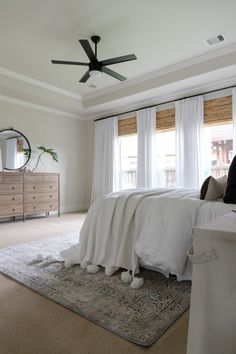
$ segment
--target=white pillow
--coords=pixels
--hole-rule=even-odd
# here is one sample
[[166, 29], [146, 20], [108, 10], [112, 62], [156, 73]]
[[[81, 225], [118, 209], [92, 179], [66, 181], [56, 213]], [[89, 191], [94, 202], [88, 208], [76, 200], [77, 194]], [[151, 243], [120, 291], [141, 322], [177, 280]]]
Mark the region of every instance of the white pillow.
[[206, 193], [204, 199], [205, 200], [209, 200], [209, 201], [218, 199], [223, 197], [226, 186], [227, 181], [227, 177], [225, 174], [223, 177], [216, 179], [214, 177], [210, 176], [204, 183], [208, 180], [208, 183]]

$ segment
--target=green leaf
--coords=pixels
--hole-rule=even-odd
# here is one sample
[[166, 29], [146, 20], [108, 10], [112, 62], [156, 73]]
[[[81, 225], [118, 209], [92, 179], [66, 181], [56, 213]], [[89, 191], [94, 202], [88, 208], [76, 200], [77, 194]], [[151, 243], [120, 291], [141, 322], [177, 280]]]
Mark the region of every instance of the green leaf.
[[46, 153], [50, 155], [54, 161], [58, 162], [59, 158], [58, 159], [58, 154], [51, 148], [47, 148], [43, 145], [40, 146], [36, 148], [38, 149], [43, 152], [40, 154], [42, 154]]
[[23, 150], [25, 158], [28, 159], [30, 156], [30, 149], [28, 148], [24, 148]]

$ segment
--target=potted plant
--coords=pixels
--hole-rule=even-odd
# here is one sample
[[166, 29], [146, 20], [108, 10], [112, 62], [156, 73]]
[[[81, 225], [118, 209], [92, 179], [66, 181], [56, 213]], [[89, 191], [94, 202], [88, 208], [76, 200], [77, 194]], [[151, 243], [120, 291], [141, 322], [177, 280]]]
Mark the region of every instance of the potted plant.
[[[40, 152], [38, 156], [36, 164], [34, 170], [33, 168], [34, 172], [37, 168], [39, 164], [41, 158], [43, 154], [48, 154], [52, 157], [53, 161], [58, 162], [58, 155], [53, 149], [49, 148], [46, 148], [44, 145], [40, 145], [42, 146], [36, 147]], [[30, 153], [29, 149], [24, 149], [24, 154], [27, 158], [28, 157]]]

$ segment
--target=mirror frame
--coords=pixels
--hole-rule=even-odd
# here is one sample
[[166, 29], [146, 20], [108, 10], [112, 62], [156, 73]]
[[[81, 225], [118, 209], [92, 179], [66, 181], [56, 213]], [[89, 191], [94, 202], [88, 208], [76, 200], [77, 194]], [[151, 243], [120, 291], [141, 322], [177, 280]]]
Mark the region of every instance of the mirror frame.
[[29, 147], [29, 156], [27, 160], [24, 165], [23, 165], [19, 168], [14, 169], [6, 168], [3, 166], [3, 172], [4, 170], [11, 171], [18, 171], [25, 167], [28, 162], [29, 162], [31, 155], [31, 146], [29, 142], [29, 141], [24, 134], [17, 130], [13, 128], [8, 128], [4, 129], [1, 129], [0, 132], [1, 135], [1, 132], [6, 131], [13, 131], [21, 135], [26, 141]]

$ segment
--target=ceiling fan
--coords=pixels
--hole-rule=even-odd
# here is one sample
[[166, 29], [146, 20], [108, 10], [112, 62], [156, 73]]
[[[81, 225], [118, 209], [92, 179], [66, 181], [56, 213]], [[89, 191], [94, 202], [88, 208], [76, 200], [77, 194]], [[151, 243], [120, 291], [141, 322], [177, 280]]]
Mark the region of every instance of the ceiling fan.
[[85, 83], [90, 77], [98, 77], [105, 73], [121, 81], [127, 80], [126, 78], [120, 74], [108, 68], [107, 66], [124, 62], [129, 61], [135, 60], [138, 58], [134, 54], [126, 55], [100, 61], [97, 58], [97, 45], [101, 38], [95, 35], [90, 38], [95, 45], [95, 53], [92, 49], [88, 40], [84, 39], [80, 39], [79, 41], [83, 48], [90, 61], [89, 63], [71, 61], [51, 60], [52, 64], [57, 64], [74, 65], [89, 66], [87, 71], [80, 80], [79, 82]]

